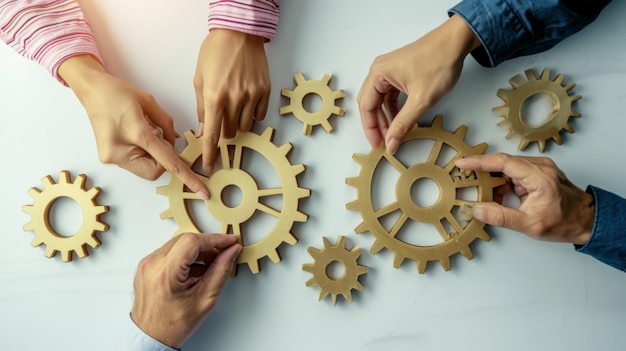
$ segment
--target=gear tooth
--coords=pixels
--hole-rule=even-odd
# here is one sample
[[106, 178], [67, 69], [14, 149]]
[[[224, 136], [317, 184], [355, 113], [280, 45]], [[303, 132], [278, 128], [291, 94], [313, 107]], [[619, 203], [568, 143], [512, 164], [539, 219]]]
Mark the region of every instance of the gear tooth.
[[292, 150], [293, 146], [291, 143], [288, 142], [282, 145], [278, 148], [283, 155], [286, 155]]
[[308, 219], [308, 215], [302, 212], [298, 211], [295, 213], [294, 220], [294, 221], [299, 222], [306, 222]]
[[362, 166], [367, 163], [368, 157], [367, 159], [367, 155], [359, 154], [354, 153], [352, 157], [354, 161], [358, 164]]
[[416, 264], [417, 268], [419, 274], [424, 274], [426, 270], [428, 262], [427, 260], [416, 260]]
[[[315, 280], [315, 278], [311, 278], [304, 284], [308, 287], [314, 286], [318, 285]], [[314, 272], [310, 271], [308, 272], [312, 273]]]
[[552, 139], [559, 145], [561, 145], [563, 142], [561, 137], [560, 134], [557, 133], [552, 136]]
[[340, 235], [338, 238], [336, 243], [336, 247], [345, 249], [346, 247], [346, 240], [344, 236]]
[[378, 241], [377, 239], [372, 246], [370, 250], [371, 253], [375, 255], [376, 254], [381, 251], [384, 247], [384, 245], [380, 243], [379, 239]]
[[477, 238], [478, 238], [484, 241], [490, 241], [491, 239], [491, 238], [487, 232], [483, 230], [477, 231], [477, 235], [476, 233]]
[[293, 233], [289, 232], [283, 239], [284, 242], [292, 246], [296, 244], [298, 240]]
[[328, 248], [332, 246], [329, 241], [328, 238], [324, 237], [323, 238], [322, 237], [323, 241], [324, 248]]
[[526, 70], [525, 73], [528, 80], [529, 81], [537, 80], [536, 79], [536, 78], [533, 72], [529, 69], [530, 70]]
[[[79, 174], [74, 181], [73, 185], [77, 185], [84, 189], [86, 181], [86, 175], [84, 174]], [[96, 189], [98, 187], [95, 187], [90, 190]], [[99, 191], [99, 187], [97, 191], [98, 193]]]
[[34, 231], [34, 224], [32, 221], [22, 226], [23, 231]]
[[570, 101], [573, 102], [581, 99], [583, 97], [579, 95], [574, 95], [576, 96], [571, 96]]
[[367, 223], [363, 222], [362, 223], [358, 225], [355, 229], [355, 232], [359, 234], [363, 233], [364, 232], [369, 230], [369, 227], [365, 224]]
[[315, 260], [318, 257], [321, 252], [322, 251], [318, 249], [313, 247], [309, 247], [308, 246], [307, 251]]
[[274, 250], [270, 252], [269, 251], [268, 256], [272, 262], [277, 263], [278, 263], [282, 260], [281, 259], [280, 255], [277, 250]]
[[321, 80], [322, 83], [326, 85], [328, 85], [330, 81], [332, 78], [332, 74], [328, 73], [326, 73]]
[[363, 291], [364, 290], [364, 286], [359, 282], [357, 281], [355, 284], [354, 289], [356, 289], [360, 291]]
[[[333, 91], [333, 97], [334, 99], [338, 99], [345, 98], [346, 95], [345, 94], [344, 90], [340, 89], [341, 90]], [[342, 114], [343, 116], [343, 113]]]
[[22, 212], [32, 215], [33, 213], [33, 205], [23, 205], [22, 208]]
[[65, 262], [70, 262], [72, 259], [72, 251], [70, 250], [61, 250], [60, 253], [61, 253], [62, 261]]
[[464, 139], [467, 133], [468, 129], [468, 127], [464, 125], [460, 125], [454, 132], [454, 134], [458, 136], [462, 139]]
[[293, 175], [296, 176], [300, 174], [306, 170], [306, 167], [302, 164], [295, 164], [297, 165], [293, 165], [292, 168]]
[[507, 106], [500, 106], [492, 108], [492, 112], [496, 113], [499, 116], [505, 117], [508, 115], [509, 109]]
[[[95, 200], [95, 198], [99, 195], [100, 191], [100, 189], [101, 188], [95, 187], [93, 188], [92, 188], [87, 191], [86, 190], [86, 195], [89, 196], [90, 199]], [[74, 185], [76, 183], [75, 181]], [[78, 181], [78, 178], [77, 179]]]
[[86, 245], [81, 245], [81, 246], [75, 249], [76, 254], [80, 257], [78, 258], [84, 258], [88, 256], [88, 252], [85, 246]]
[[342, 108], [337, 106], [334, 106], [332, 110], [332, 113], [338, 116], [344, 116], [345, 114], [345, 109]]
[[359, 187], [359, 178], [357, 177], [349, 177], [345, 179], [345, 183], [350, 186], [357, 188]]
[[526, 139], [528, 138], [522, 137], [522, 138], [518, 147], [518, 150], [524, 150], [528, 145], [530, 141], [530, 140]]
[[568, 92], [576, 86], [576, 84], [572, 82], [573, 83], [570, 83], [564, 87], [565, 91]]
[[358, 211], [359, 209], [359, 203], [360, 203], [358, 199], [346, 204], [346, 209], [351, 210]]
[[[261, 137], [264, 139], [268, 140], [266, 141], [271, 141], [273, 137], [274, 131], [275, 131], [274, 128], [270, 127], [267, 127], [262, 133], [260, 136]], [[290, 143], [285, 143], [288, 144]]]
[[431, 128], [442, 129], [443, 123], [443, 119], [442, 115], [436, 115], [433, 120], [431, 126]]
[[343, 295], [345, 299], [346, 298], [348, 301], [348, 302], [352, 303], [352, 295], [350, 290], [346, 291]]
[[519, 88], [518, 87], [526, 82], [526, 80], [522, 75], [518, 74], [517, 74], [509, 80], [510, 85], [515, 89]]
[[573, 111], [572, 110], [570, 116], [576, 118], [580, 118], [582, 115], [580, 113]]
[[483, 142], [471, 148], [471, 152], [478, 154], [483, 154], [488, 148], [488, 144]]
[[[281, 95], [285, 97], [290, 98], [292, 97], [293, 91], [288, 89], [283, 88], [282, 90], [281, 88]], [[282, 111], [281, 114], [283, 114]]]
[[330, 123], [326, 120], [325, 120], [321, 122], [321, 125], [326, 132], [331, 133], [333, 129]]
[[40, 246], [41, 245], [45, 243], [37, 236], [35, 236], [33, 240], [31, 242], [31, 246], [36, 247]]
[[103, 232], [108, 230], [108, 225], [99, 221], [97, 221], [94, 226], [94, 230]]
[[48, 175], [43, 178], [42, 179], [41, 181], [44, 186], [44, 189], [53, 185], [56, 184], [54, 180], [53, 180], [51, 176]]
[[567, 124], [563, 127], [563, 129], [572, 134], [576, 131], [570, 126], [572, 125]]
[[109, 210], [109, 206], [103, 205], [101, 206], [95, 206], [94, 209], [94, 213], [97, 215], [103, 214], [108, 212]]
[[357, 267], [357, 275], [361, 275], [366, 273], [370, 270], [369, 269], [367, 266], [359, 265]]
[[294, 80], [297, 85], [299, 85], [307, 81], [301, 72], [296, 72], [294, 75]]
[[564, 76], [562, 74], [558, 74], [552, 81], [560, 85], [561, 85], [564, 79]]
[[293, 113], [293, 109], [292, 105], [288, 105], [281, 107], [279, 110], [279, 114], [281, 115], [285, 115]]
[[395, 268], [399, 268], [404, 261], [405, 259], [405, 257], [397, 253], [394, 256], [394, 260], [393, 265]]
[[174, 218], [174, 216], [171, 209], [168, 208], [168, 209], [164, 211], [160, 214], [160, 218], [163, 219]]
[[445, 271], [449, 271], [451, 269], [450, 258], [451, 257], [443, 257], [439, 259], [439, 261], [441, 265]]
[[333, 306], [336, 305], [337, 295], [335, 294], [331, 294], [332, 296], [332, 302]]
[[506, 136], [504, 137], [507, 139], [509, 139], [515, 135], [515, 131], [514, 133], [513, 129], [510, 129]]
[[247, 262], [247, 263], [251, 272], [254, 274], [258, 274], [260, 271], [260, 264], [258, 260], [254, 259], [251, 260]]
[[469, 247], [465, 247], [465, 248], [460, 249], [460, 252], [466, 259], [471, 260], [473, 259], [473, 254], [470, 248]]
[[544, 69], [541, 74], [540, 79], [543, 80], [549, 80], [549, 73], [550, 73], [548, 69]]
[[167, 186], [159, 186], [161, 187], [157, 187], [156, 191], [158, 194], [167, 196], [169, 192], [169, 187]]
[[46, 246], [45, 253], [44, 255], [49, 258], [50, 258], [56, 255], [57, 250], [49, 246]]
[[537, 141], [539, 152], [544, 152], [545, 148], [546, 145], [545, 140], [537, 140]]
[[191, 144], [192, 142], [196, 140], [196, 138], [194, 134], [191, 130], [187, 130], [184, 134], [185, 139], [187, 143], [187, 144]]
[[312, 125], [305, 123], [303, 123], [303, 131], [302, 131], [304, 135], [310, 136], [312, 133]]
[[95, 249], [99, 247], [101, 245], [101, 241], [96, 237], [91, 237], [86, 243], [86, 244]]
[[39, 194], [41, 194], [42, 191], [39, 189], [35, 187], [33, 187], [29, 189], [28, 193], [32, 198], [36, 199]]
[[59, 184], [71, 184], [70, 176], [69, 171], [65, 170], [64, 170], [59, 173], [58, 185]]
[[319, 301], [320, 301], [328, 295], [329, 295], [328, 293], [323, 290], [320, 291], [318, 302]]
[[296, 196], [299, 198], [309, 197], [311, 194], [311, 190], [307, 188], [297, 188], [296, 192]]
[[[307, 263], [302, 265], [302, 270], [306, 272], [313, 273], [314, 268], [314, 264], [310, 263]], [[314, 281], [314, 278], [312, 278], [308, 281]], [[309, 286], [308, 284], [307, 286]]]
[[497, 96], [501, 98], [505, 103], [508, 103], [510, 101], [511, 91], [512, 90], [502, 89], [498, 89], [497, 94]]

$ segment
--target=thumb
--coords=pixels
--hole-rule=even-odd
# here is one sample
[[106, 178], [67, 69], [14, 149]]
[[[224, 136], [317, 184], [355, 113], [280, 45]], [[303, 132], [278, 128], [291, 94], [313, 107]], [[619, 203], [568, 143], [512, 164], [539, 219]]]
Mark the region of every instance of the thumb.
[[385, 138], [385, 143], [387, 152], [393, 155], [397, 150], [401, 142], [406, 136], [415, 126], [420, 117], [422, 116], [425, 111], [414, 100], [407, 100], [405, 104], [392, 121], [387, 131]]
[[203, 287], [203, 294], [208, 298], [216, 298], [219, 294], [231, 273], [237, 258], [242, 249], [242, 246], [238, 244], [234, 244], [220, 252], [214, 259], [210, 266], [204, 274], [202, 279], [204, 282]]
[[474, 206], [472, 215], [476, 219], [490, 225], [508, 228], [520, 232], [524, 232], [525, 224], [527, 221], [527, 215], [519, 210], [503, 206], [494, 202], [487, 202], [485, 203], [479, 203]]

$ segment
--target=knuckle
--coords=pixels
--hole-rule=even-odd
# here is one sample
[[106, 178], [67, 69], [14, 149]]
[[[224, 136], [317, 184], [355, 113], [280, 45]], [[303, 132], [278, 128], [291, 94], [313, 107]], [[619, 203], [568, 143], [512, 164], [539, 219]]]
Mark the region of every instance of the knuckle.
[[392, 123], [397, 131], [403, 135], [404, 135], [408, 134], [411, 129], [413, 128], [413, 124], [412, 123], [408, 123], [403, 120], [397, 119], [392, 122]]
[[199, 244], [199, 234], [192, 233], [188, 232], [187, 232], [180, 235], [180, 239], [178, 240], [178, 244], [186, 246], [198, 246]]

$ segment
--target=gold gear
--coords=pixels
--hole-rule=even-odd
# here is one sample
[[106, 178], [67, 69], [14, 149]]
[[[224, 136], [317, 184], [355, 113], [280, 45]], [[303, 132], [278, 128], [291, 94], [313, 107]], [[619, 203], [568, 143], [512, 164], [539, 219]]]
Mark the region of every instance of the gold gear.
[[[565, 130], [570, 133], [574, 133], [574, 130], [568, 123], [570, 117], [580, 118], [581, 114], [572, 111], [572, 102], [581, 99], [580, 95], [571, 96], [567, 93], [575, 86], [575, 82], [562, 87], [564, 76], [560, 74], [550, 81], [550, 71], [544, 68], [538, 80], [530, 69], [525, 71], [527, 81], [520, 75], [514, 76], [509, 82], [513, 88], [513, 90], [499, 89], [497, 95], [504, 101], [504, 105], [493, 108], [493, 111], [505, 118], [497, 125], [511, 128], [506, 139], [515, 135], [520, 136], [519, 150], [524, 150], [530, 142], [537, 142], [539, 151], [544, 152], [546, 140], [553, 139], [557, 144], [561, 145], [563, 141], [560, 135], [560, 130]], [[538, 93], [548, 93], [554, 104], [553, 112], [543, 124], [537, 127], [532, 127], [524, 123], [522, 109], [525, 100]]]
[[[280, 115], [292, 113], [297, 119], [303, 123], [303, 133], [308, 136], [311, 135], [312, 127], [316, 125], [321, 125], [328, 134], [332, 131], [332, 127], [328, 120], [334, 114], [340, 116], [344, 116], [345, 110], [335, 105], [335, 99], [345, 98], [344, 90], [332, 91], [328, 85], [332, 77], [332, 74], [325, 74], [321, 80], [306, 80], [301, 72], [296, 72], [294, 78], [297, 85], [294, 90], [282, 89], [280, 94], [290, 99], [290, 104], [280, 108]], [[317, 112], [308, 112], [303, 106], [303, 99], [309, 94], [314, 94], [320, 97], [322, 101], [322, 106]]]
[[[435, 143], [426, 162], [412, 165], [407, 167], [399, 160], [385, 151], [384, 146], [372, 149], [368, 155], [356, 154], [352, 158], [362, 167], [359, 176], [345, 179], [347, 184], [357, 189], [357, 200], [346, 204], [347, 209], [360, 211], [363, 221], [355, 230], [358, 234], [369, 231], [377, 238], [370, 251], [375, 254], [385, 247], [394, 253], [394, 267], [398, 268], [406, 258], [416, 261], [418, 273], [424, 273], [428, 262], [438, 260], [446, 271], [450, 269], [450, 256], [459, 252], [469, 259], [473, 258], [469, 245], [477, 238], [487, 241], [491, 239], [484, 229], [484, 223], [472, 219], [463, 227], [451, 212], [456, 205], [460, 208], [472, 206], [475, 202], [455, 198], [458, 189], [472, 187], [477, 187], [477, 202], [492, 201], [494, 188], [505, 183], [505, 179], [493, 177], [487, 172], [461, 172], [453, 163], [458, 159], [466, 156], [482, 154], [487, 148], [486, 142], [471, 148], [464, 140], [468, 128], [462, 124], [453, 134], [442, 129], [442, 117], [438, 114], [430, 127], [414, 127], [402, 142], [417, 139], [434, 139]], [[374, 209], [371, 196], [372, 178], [377, 167], [382, 160], [388, 161], [400, 174], [396, 186], [396, 201], [379, 209]], [[420, 246], [407, 243], [395, 237], [409, 219], [417, 222], [432, 223], [444, 241], [434, 246]], [[411, 187], [419, 178], [429, 178], [437, 183], [440, 191], [439, 199], [430, 207], [419, 207], [411, 198]], [[443, 168], [435, 163], [445, 144], [456, 151], [455, 155]], [[386, 230], [379, 220], [386, 215], [400, 210], [400, 215], [390, 231]], [[454, 232], [448, 232], [442, 221], [446, 221], [454, 228]]]
[[[85, 189], [86, 175], [79, 174], [73, 184], [68, 171], [61, 171], [59, 175], [59, 182], [55, 183], [52, 177], [48, 175], [42, 179], [44, 190], [34, 187], [29, 190], [29, 194], [34, 200], [34, 204], [22, 206], [22, 211], [31, 215], [31, 221], [22, 227], [24, 231], [35, 231], [35, 236], [31, 244], [35, 247], [46, 244], [45, 256], [50, 258], [55, 256], [57, 252], [61, 253], [62, 260], [69, 263], [72, 259], [72, 251], [76, 252], [80, 258], [88, 257], [87, 244], [95, 249], [100, 246], [101, 242], [96, 235], [96, 231], [107, 231], [109, 226], [99, 220], [99, 215], [108, 211], [108, 206], [98, 206], [95, 200], [100, 192], [100, 188], [96, 187], [89, 189]], [[69, 197], [80, 205], [83, 215], [83, 223], [78, 232], [72, 236], [63, 236], [54, 231], [49, 220], [49, 211], [53, 203], [60, 197]]]
[[[205, 204], [210, 213], [221, 223], [220, 233], [234, 234], [244, 247], [236, 262], [238, 264], [247, 263], [253, 274], [260, 272], [259, 260], [267, 255], [275, 264], [282, 260], [277, 249], [283, 242], [294, 245], [298, 239], [290, 232], [294, 222], [305, 222], [309, 217], [298, 210], [299, 199], [310, 196], [310, 190], [299, 187], [296, 176], [306, 170], [303, 164], [292, 165], [286, 156], [293, 147], [289, 142], [277, 148], [271, 141], [274, 129], [269, 127], [260, 135], [250, 132], [240, 132], [232, 139], [221, 139], [218, 145], [223, 167], [217, 171], [209, 178], [199, 175], [213, 196]], [[203, 200], [196, 194], [189, 191], [178, 177], [172, 176], [168, 185], [157, 188], [157, 193], [168, 196], [169, 208], [160, 214], [161, 219], [173, 218], [179, 226], [174, 236], [186, 232], [201, 232], [191, 218], [187, 209], [187, 200]], [[274, 188], [260, 189], [252, 176], [241, 168], [244, 148], [258, 152], [267, 159], [276, 171], [282, 187]], [[242, 237], [241, 224], [250, 219], [257, 210], [277, 218], [277, 222], [269, 233], [258, 242], [246, 246]], [[188, 145], [180, 155], [181, 159], [191, 166], [202, 156], [202, 139], [195, 137], [191, 131], [187, 131], [185, 135]], [[225, 188], [232, 185], [238, 187], [242, 193], [242, 201], [238, 206], [230, 207], [224, 203], [220, 195]], [[282, 195], [282, 210], [277, 210], [259, 202], [260, 198], [273, 195]], [[232, 162], [229, 156], [229, 150], [235, 148]]]
[[[311, 247], [307, 250], [314, 259], [314, 263], [310, 264], [303, 264], [302, 270], [313, 274], [312, 278], [306, 282], [306, 287], [316, 286], [320, 287], [319, 301], [330, 294], [332, 297], [332, 302], [335, 306], [337, 296], [342, 295], [350, 302], [352, 302], [352, 297], [351, 290], [354, 289], [361, 291], [365, 288], [358, 281], [359, 276], [368, 272], [368, 267], [359, 265], [357, 261], [361, 254], [361, 249], [356, 247], [349, 250], [345, 247], [345, 237], [339, 236], [336, 246], [332, 246], [326, 237], [323, 237], [324, 246], [321, 250]], [[328, 265], [334, 262], [340, 262], [344, 267], [344, 272], [343, 276], [337, 279], [333, 279], [328, 275], [327, 270]]]

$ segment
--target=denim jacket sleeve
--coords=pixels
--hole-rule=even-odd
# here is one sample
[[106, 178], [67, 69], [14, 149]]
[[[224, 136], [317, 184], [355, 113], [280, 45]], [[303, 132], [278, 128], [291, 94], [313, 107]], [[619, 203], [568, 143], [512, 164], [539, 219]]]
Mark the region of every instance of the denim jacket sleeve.
[[467, 22], [479, 39], [482, 45], [471, 53], [482, 66], [494, 67], [506, 60], [520, 56], [528, 55], [544, 51], [552, 47], [562, 40], [579, 31], [595, 20], [603, 8], [611, 1], [609, 0], [537, 0], [533, 1], [525, 0], [465, 0], [449, 10], [449, 15], [457, 14]]
[[597, 187], [588, 186], [586, 191], [594, 196], [595, 210], [595, 216], [591, 236], [583, 246], [575, 245], [577, 251], [588, 254], [602, 262], [618, 269], [626, 272], [626, 230], [624, 229], [626, 225], [626, 199], [620, 197]]

